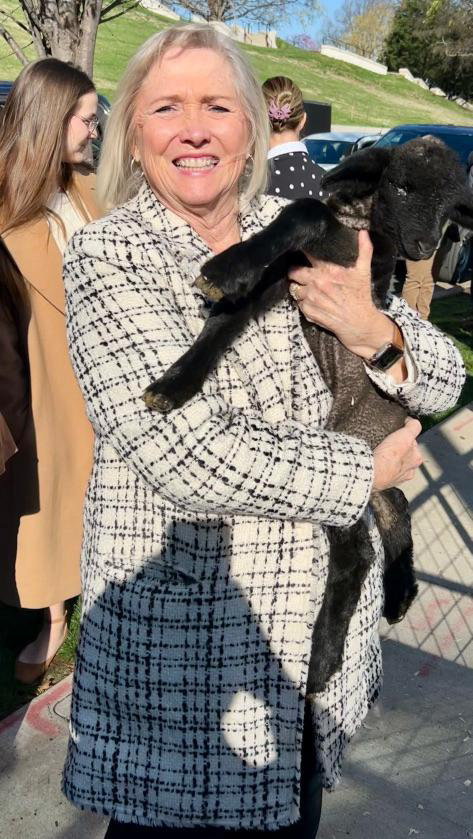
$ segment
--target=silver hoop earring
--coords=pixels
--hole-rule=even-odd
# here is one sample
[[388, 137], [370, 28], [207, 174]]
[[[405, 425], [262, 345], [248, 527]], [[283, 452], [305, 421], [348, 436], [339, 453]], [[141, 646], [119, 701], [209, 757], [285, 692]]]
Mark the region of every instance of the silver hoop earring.
[[132, 176], [142, 178], [144, 174], [141, 166], [138, 161], [137, 161], [132, 157], [131, 156], [130, 163], [130, 171]]
[[245, 163], [244, 173], [243, 174], [247, 177], [251, 174], [254, 164], [254, 159], [252, 155], [251, 154], [247, 156]]

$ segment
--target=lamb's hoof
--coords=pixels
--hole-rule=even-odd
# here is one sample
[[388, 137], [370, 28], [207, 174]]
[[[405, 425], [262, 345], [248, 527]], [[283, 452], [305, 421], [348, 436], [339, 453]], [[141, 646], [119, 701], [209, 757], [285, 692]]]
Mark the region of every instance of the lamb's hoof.
[[401, 622], [404, 618], [406, 614], [401, 614], [403, 615], [393, 617], [389, 617], [385, 616], [386, 622], [390, 625], [394, 625]]
[[411, 596], [408, 601], [399, 606], [395, 612], [389, 612], [383, 615], [388, 623], [392, 625], [399, 623], [404, 619], [406, 615], [408, 610], [413, 602], [414, 596]]
[[200, 289], [205, 295], [209, 299], [213, 302], [218, 302], [224, 297], [224, 293], [212, 283], [208, 280], [202, 275], [199, 275], [195, 282], [196, 287]]
[[151, 386], [147, 388], [142, 397], [148, 409], [160, 412], [161, 413], [169, 413], [175, 406], [175, 401], [170, 397], [162, 393], [155, 390], [155, 386]]

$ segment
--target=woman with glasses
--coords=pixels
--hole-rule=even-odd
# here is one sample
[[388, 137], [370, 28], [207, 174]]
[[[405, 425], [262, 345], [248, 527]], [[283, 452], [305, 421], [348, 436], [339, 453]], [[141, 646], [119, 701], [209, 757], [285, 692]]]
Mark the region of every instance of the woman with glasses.
[[5, 472], [0, 478], [0, 538], [2, 561], [0, 600], [9, 605], [44, 611], [39, 635], [18, 654], [14, 676], [24, 684], [41, 678], [67, 635], [65, 601], [79, 594], [79, 558], [82, 529], [82, 504], [91, 463], [93, 437], [67, 353], [62, 276], [63, 255], [68, 239], [86, 223], [97, 216], [93, 175], [85, 164], [89, 156], [90, 142], [97, 129], [97, 93], [87, 74], [55, 58], [34, 61], [22, 71], [13, 86], [0, 119], [0, 409], [19, 449], [7, 462]]

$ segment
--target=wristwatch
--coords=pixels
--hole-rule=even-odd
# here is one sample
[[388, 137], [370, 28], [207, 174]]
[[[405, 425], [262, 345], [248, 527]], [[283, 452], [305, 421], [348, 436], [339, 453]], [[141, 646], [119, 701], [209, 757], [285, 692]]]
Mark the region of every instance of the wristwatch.
[[369, 359], [365, 362], [372, 368], [384, 372], [392, 367], [404, 354], [404, 343], [402, 334], [398, 326], [393, 321], [393, 337], [391, 341], [385, 344]]

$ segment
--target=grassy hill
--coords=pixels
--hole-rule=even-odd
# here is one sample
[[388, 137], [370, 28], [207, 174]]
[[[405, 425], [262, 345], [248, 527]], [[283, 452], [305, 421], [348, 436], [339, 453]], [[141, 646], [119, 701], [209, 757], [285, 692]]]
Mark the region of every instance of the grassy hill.
[[[303, 91], [305, 98], [332, 103], [332, 120], [334, 124], [370, 125], [383, 127], [403, 122], [450, 123], [473, 125], [473, 113], [463, 109], [453, 103], [433, 95], [400, 77], [396, 74], [381, 76], [343, 62], [328, 58], [317, 53], [309, 53], [289, 45], [273, 50], [244, 45], [245, 50], [258, 76], [262, 81], [269, 76], [280, 74], [292, 77]], [[94, 79], [99, 90], [113, 101], [116, 83], [128, 59], [139, 45], [154, 32], [169, 25], [169, 21], [143, 8], [137, 8], [125, 15], [99, 27], [95, 58]], [[2, 41], [0, 45], [0, 79], [13, 79], [21, 68], [6, 43]], [[2, 8], [13, 13], [16, 7], [15, 0], [2, 0]], [[28, 36], [16, 28], [16, 37], [21, 44], [27, 44]], [[31, 46], [27, 50], [31, 58], [35, 57]], [[21, 11], [16, 16], [21, 20]]]

